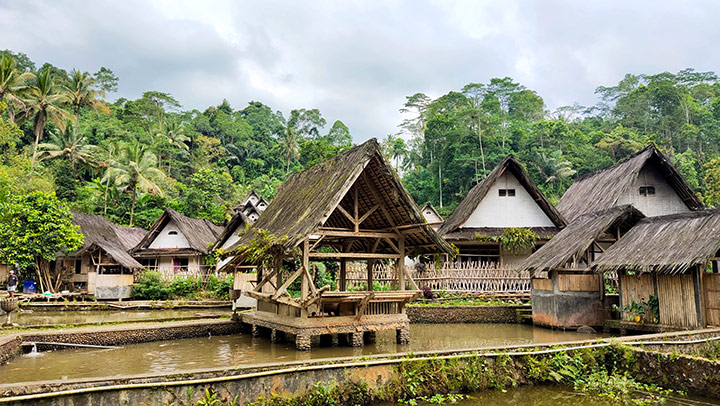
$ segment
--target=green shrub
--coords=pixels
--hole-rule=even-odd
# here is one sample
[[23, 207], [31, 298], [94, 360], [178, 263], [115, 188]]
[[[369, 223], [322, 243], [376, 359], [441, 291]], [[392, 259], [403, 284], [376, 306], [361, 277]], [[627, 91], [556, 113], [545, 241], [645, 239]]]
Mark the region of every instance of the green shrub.
[[170, 296], [170, 292], [160, 273], [153, 271], [145, 271], [138, 275], [137, 281], [133, 286], [133, 298], [137, 299], [154, 300], [167, 300]]
[[168, 286], [168, 291], [170, 296], [174, 298], [188, 298], [193, 296], [202, 289], [200, 278], [190, 278], [176, 277]]

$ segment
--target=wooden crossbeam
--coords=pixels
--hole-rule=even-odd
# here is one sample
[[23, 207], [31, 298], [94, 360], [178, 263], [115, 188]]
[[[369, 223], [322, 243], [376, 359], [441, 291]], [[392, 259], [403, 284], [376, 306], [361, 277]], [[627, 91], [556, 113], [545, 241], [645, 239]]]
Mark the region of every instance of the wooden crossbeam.
[[301, 304], [302, 307], [306, 308], [321, 300], [322, 298], [322, 294], [330, 289], [330, 285], [326, 285], [318, 289], [318, 290], [316, 295], [308, 299], [308, 300]]
[[293, 273], [291, 277], [287, 279], [279, 289], [273, 294], [272, 298], [273, 300], [277, 300], [282, 294], [296, 279], [302, 275], [303, 271], [303, 267], [299, 268], [295, 273]]
[[322, 253], [314, 252], [309, 254], [309, 258], [335, 258], [358, 259], [397, 259], [403, 257], [402, 255], [398, 254], [366, 253], [341, 253], [337, 252], [329, 253]]
[[318, 291], [313, 281], [313, 279], [308, 270], [303, 267], [302, 267], [304, 271], [304, 274], [308, 281], [309, 286], [312, 293], [312, 295], [316, 295]]
[[401, 254], [400, 250], [389, 238], [385, 237], [384, 239], [391, 247], [396, 253]]
[[355, 225], [356, 223], [356, 219], [348, 212], [343, 208], [341, 204], [338, 204], [337, 207], [338, 210], [346, 217]]
[[[375, 199], [379, 203], [384, 201], [370, 183], [365, 172], [361, 172], [361, 177], [363, 181], [366, 185], [368, 190], [372, 195]], [[380, 209], [386, 219], [390, 225], [394, 227], [396, 225], [391, 216], [387, 210], [384, 205], [381, 204]]]
[[403, 271], [405, 274], [407, 282], [408, 281], [409, 281], [414, 290], [420, 290], [418, 286], [410, 274], [409, 270], [406, 267]]
[[311, 246], [309, 250], [312, 251], [316, 248], [325, 237], [325, 235], [321, 235], [319, 239]]
[[332, 237], [347, 237], [370, 238], [396, 238], [399, 236], [397, 234], [389, 232], [375, 231], [365, 231], [361, 230], [357, 231], [353, 231], [329, 230], [324, 228], [320, 228], [314, 233], [321, 235]]
[[278, 269], [275, 269], [263, 278], [257, 285], [253, 290], [253, 291], [258, 292], [260, 292], [263, 286], [273, 277], [280, 271], [280, 268], [276, 268]]
[[358, 223], [358, 225], [362, 223], [379, 208], [380, 208], [380, 204], [376, 204], [376, 205], [369, 209], [363, 216], [359, 218]]
[[375, 292], [369, 292], [361, 301], [359, 304], [358, 309], [358, 313], [356, 317], [356, 320], [360, 320], [366, 308], [370, 301], [375, 296]]

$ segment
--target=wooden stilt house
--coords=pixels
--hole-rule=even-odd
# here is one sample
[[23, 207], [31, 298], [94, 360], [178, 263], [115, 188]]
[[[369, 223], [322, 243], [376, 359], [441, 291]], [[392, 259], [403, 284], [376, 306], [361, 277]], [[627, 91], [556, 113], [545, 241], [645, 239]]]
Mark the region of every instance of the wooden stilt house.
[[110, 222], [102, 216], [73, 212], [73, 223], [80, 226], [80, 233], [84, 236], [83, 247], [75, 252], [57, 259], [51, 266], [65, 267], [70, 274], [70, 281], [75, 287], [92, 295], [99, 299], [121, 299], [131, 297], [134, 273], [143, 266], [127, 252], [142, 239], [146, 231], [140, 228], [119, 226]]
[[[475, 185], [437, 232], [459, 249], [458, 260], [465, 262], [493, 263], [511, 268], [518, 265], [530, 255], [536, 247], [541, 245], [567, 224], [562, 216], [540, 191], [520, 164], [514, 157], [508, 156], [499, 163], [484, 180]], [[524, 247], [520, 250], [508, 250], [499, 242], [506, 233], [526, 228], [537, 236], [537, 242]]]
[[[254, 258], [272, 265], [258, 268], [257, 286], [248, 294], [258, 300], [257, 312], [242, 314], [243, 321], [253, 326], [254, 334], [268, 332], [275, 341], [283, 337], [294, 340], [298, 350], [310, 350], [313, 338], [320, 337], [326, 339], [334, 335], [354, 346], [360, 346], [378, 330], [396, 330], [398, 343], [409, 341], [409, 321], [405, 313], [405, 304], [417, 298], [421, 293], [404, 269], [405, 256], [432, 253], [452, 254], [453, 250], [427, 223], [392, 167], [384, 156], [376, 140], [372, 139], [338, 156], [291, 176], [258, 221], [228, 251], [237, 262]], [[373, 291], [372, 272], [368, 272], [366, 291], [346, 291], [346, 274], [349, 261], [369, 263], [368, 270], [376, 260], [395, 264], [395, 291]], [[333, 292], [331, 286], [317, 286], [310, 267], [310, 261], [339, 261], [338, 282], [339, 290]], [[298, 298], [289, 294], [288, 289], [297, 280], [301, 281]], [[261, 292], [266, 283], [272, 285], [271, 293]]]
[[569, 329], [584, 326], [601, 326], [610, 316], [612, 302], [605, 299], [604, 281], [601, 275], [590, 273], [590, 263], [600, 257], [644, 216], [636, 209], [628, 204], [578, 217], [529, 257], [520, 267], [521, 271], [530, 270], [532, 278], [532, 315], [534, 324], [556, 328]]
[[643, 219], [600, 257], [591, 264], [592, 270], [598, 273], [615, 272], [619, 273], [619, 291], [621, 308], [626, 308], [622, 317], [631, 322], [635, 320], [635, 316], [641, 317], [643, 323], [653, 323], [676, 328], [689, 328], [709, 325], [720, 326], [720, 275], [717, 262], [720, 258], [720, 210], [708, 210]]
[[558, 204], [557, 208], [567, 220], [571, 221], [584, 214], [595, 212], [626, 204], [632, 205], [648, 217], [678, 213], [704, 209], [703, 204], [678, 171], [671, 163], [653, 144], [624, 161], [594, 173], [579, 177], [565, 193]]

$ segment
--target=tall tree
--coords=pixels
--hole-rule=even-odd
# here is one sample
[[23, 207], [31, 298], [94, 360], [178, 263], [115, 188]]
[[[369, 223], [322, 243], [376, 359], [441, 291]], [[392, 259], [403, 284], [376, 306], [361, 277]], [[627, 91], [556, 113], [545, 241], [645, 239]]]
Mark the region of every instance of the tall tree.
[[63, 87], [64, 92], [67, 93], [69, 99], [68, 102], [75, 116], [75, 132], [77, 130], [80, 112], [84, 108], [89, 108], [98, 112], [102, 112], [106, 114], [110, 113], [109, 109], [101, 98], [104, 96], [104, 91], [94, 89], [95, 80], [89, 74], [75, 70], [71, 72], [70, 80]]
[[63, 131], [66, 126], [66, 121], [72, 118], [72, 114], [65, 108], [70, 101], [70, 95], [62, 90], [56, 83], [49, 70], [44, 70], [37, 75], [36, 80], [36, 85], [29, 87], [23, 100], [25, 107], [21, 114], [23, 120], [27, 119], [33, 121], [32, 127], [35, 138], [31, 166], [34, 167], [37, 155], [37, 148], [44, 135], [45, 127], [48, 123], [52, 123]]
[[11, 122], [14, 122], [14, 112], [16, 107], [22, 108], [24, 105], [22, 98], [22, 94], [27, 88], [27, 83], [36, 76], [31, 72], [20, 72], [17, 67], [17, 63], [12, 56], [3, 56], [0, 60], [0, 102], [6, 102], [8, 115]]
[[69, 161], [73, 176], [77, 178], [77, 165], [81, 164], [92, 167], [96, 164], [94, 153], [95, 146], [91, 145], [87, 142], [87, 137], [78, 134], [73, 125], [69, 124], [64, 131], [57, 129], [52, 133], [49, 142], [39, 144], [38, 148], [40, 152], [38, 156], [39, 160], [66, 159]]
[[163, 195], [163, 192], [159, 185], [159, 181], [165, 178], [165, 174], [157, 168], [157, 157], [142, 144], [140, 142], [134, 141], [124, 145], [116, 159], [111, 160], [103, 180], [112, 179], [116, 186], [128, 193], [132, 199], [132, 202], [129, 225], [133, 225], [136, 204], [139, 193], [147, 192], [155, 194]]

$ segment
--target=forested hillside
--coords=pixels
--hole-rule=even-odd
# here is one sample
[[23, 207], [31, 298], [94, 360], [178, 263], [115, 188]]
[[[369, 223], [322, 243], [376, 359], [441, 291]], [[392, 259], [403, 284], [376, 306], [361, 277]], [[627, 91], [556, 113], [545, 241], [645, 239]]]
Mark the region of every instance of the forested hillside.
[[[202, 111], [188, 111], [170, 94], [150, 90], [134, 101], [112, 96], [121, 81], [106, 67], [92, 74], [46, 64], [39, 66], [22, 53], [3, 51], [0, 69], [0, 205], [13, 196], [33, 191], [53, 192], [75, 210], [105, 215], [114, 222], [148, 227], [167, 206], [189, 215], [221, 223], [251, 188], [271, 200], [280, 184], [291, 174], [352, 147], [351, 131], [340, 121], [328, 124], [318, 109], [300, 108], [284, 113], [255, 100], [244, 106], [232, 106], [224, 100]], [[591, 107], [574, 106], [548, 111], [541, 96], [508, 78], [492, 79], [487, 83], [473, 83], [434, 99], [420, 93], [408, 97], [401, 109], [407, 118], [393, 134], [356, 134], [357, 138], [377, 137], [382, 141], [387, 154], [404, 178], [405, 184], [420, 205], [429, 200], [448, 215], [469, 189], [508, 153], [517, 156], [550, 199], [556, 202], [575, 177], [611, 165], [653, 142], [660, 146], [710, 206], [720, 201], [720, 85], [716, 74], [688, 69], [675, 74], [628, 75], [615, 86], [597, 88], [600, 103]]]

